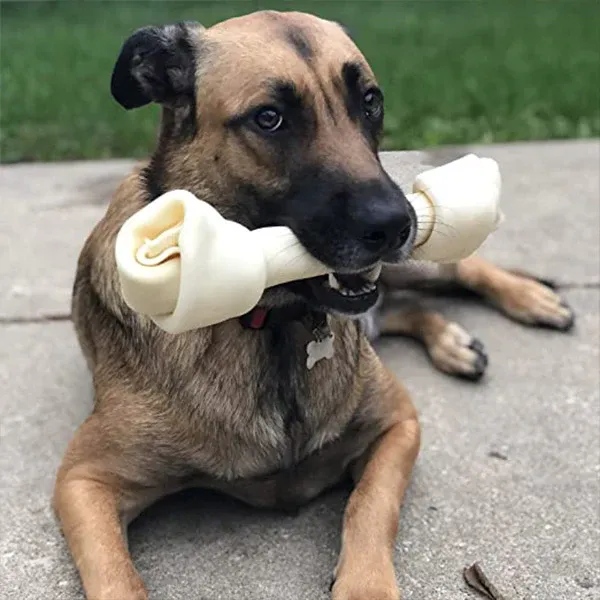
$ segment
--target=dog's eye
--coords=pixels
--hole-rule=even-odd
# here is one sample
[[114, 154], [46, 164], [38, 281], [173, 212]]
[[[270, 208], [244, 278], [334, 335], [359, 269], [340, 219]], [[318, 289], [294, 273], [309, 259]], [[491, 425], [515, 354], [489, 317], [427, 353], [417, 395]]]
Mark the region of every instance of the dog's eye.
[[380, 120], [383, 114], [383, 99], [380, 92], [376, 90], [369, 90], [364, 96], [363, 101], [365, 113], [368, 118], [373, 121], [377, 121]]
[[261, 110], [256, 114], [255, 119], [256, 124], [263, 130], [269, 132], [274, 132], [281, 128], [283, 124], [283, 117], [275, 108], [266, 108]]

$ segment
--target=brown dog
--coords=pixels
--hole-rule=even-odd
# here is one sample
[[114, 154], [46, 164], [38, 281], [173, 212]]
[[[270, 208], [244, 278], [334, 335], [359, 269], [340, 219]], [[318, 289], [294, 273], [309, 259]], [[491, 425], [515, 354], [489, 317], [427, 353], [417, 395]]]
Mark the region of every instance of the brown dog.
[[[377, 305], [379, 292], [371, 282], [374, 265], [407, 257], [414, 237], [415, 219], [402, 192], [381, 168], [377, 152], [383, 117], [382, 97], [368, 63], [338, 24], [299, 13], [259, 12], [205, 29], [193, 23], [141, 29], [127, 40], [114, 68], [112, 94], [127, 109], [157, 101], [164, 108], [158, 144], [151, 159], [121, 183], [105, 215], [88, 238], [79, 258], [73, 297], [73, 320], [93, 377], [96, 405], [71, 442], [57, 476], [54, 506], [88, 599], [128, 600], [148, 597], [126, 548], [126, 525], [157, 498], [193, 485], [220, 490], [256, 506], [288, 508], [303, 504], [349, 475], [356, 482], [345, 512], [341, 550], [332, 591], [335, 600], [391, 600], [399, 597], [392, 559], [401, 502], [419, 449], [418, 417], [404, 389], [380, 362], [363, 331], [405, 334], [422, 338], [438, 367], [475, 377], [485, 368], [483, 349], [457, 326], [447, 324], [441, 316], [416, 308], [404, 313], [377, 310], [375, 319], [356, 319]], [[337, 271], [333, 284], [324, 277], [269, 290], [250, 316], [173, 337], [127, 308], [120, 295], [114, 257], [115, 236], [125, 219], [162, 193], [171, 188], [184, 188], [216, 206], [224, 215], [249, 227], [288, 224], [311, 253]], [[568, 328], [573, 315], [547, 287], [474, 258], [456, 265], [444, 277], [489, 298], [514, 318]], [[316, 335], [334, 333], [334, 357], [306, 368], [306, 346]], [[395, 287], [408, 281], [399, 266], [384, 273], [384, 282]]]

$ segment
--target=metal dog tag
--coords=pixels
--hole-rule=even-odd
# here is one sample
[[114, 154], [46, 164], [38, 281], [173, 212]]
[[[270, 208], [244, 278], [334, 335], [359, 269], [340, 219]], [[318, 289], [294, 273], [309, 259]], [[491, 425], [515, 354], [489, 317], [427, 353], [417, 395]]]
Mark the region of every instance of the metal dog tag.
[[310, 371], [318, 361], [324, 358], [331, 359], [334, 355], [334, 342], [335, 336], [329, 327], [326, 317], [319, 322], [312, 332], [315, 339], [309, 342], [306, 347], [307, 355], [306, 366]]

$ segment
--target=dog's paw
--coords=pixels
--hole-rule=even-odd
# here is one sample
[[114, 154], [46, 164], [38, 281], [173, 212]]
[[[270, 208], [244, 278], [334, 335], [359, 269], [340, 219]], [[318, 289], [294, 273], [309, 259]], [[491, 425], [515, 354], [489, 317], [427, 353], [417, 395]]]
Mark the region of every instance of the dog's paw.
[[479, 340], [473, 337], [459, 325], [453, 322], [449, 322], [441, 333], [427, 347], [429, 355], [434, 365], [443, 372], [473, 381], [479, 381], [484, 374], [488, 364], [488, 358], [483, 345]]
[[138, 582], [133, 582], [130, 584], [124, 584], [121, 586], [118, 582], [101, 591], [96, 595], [92, 598], [98, 598], [98, 600], [114, 600], [118, 598], [120, 600], [149, 600], [148, 592], [146, 590], [140, 579]]
[[400, 594], [392, 562], [384, 560], [363, 562], [364, 558], [360, 561], [351, 565], [340, 557], [335, 569], [329, 589], [331, 596], [331, 600], [401, 600]]
[[331, 598], [333, 600], [401, 600], [401, 596], [397, 590], [389, 589], [382, 586], [377, 586], [373, 587], [361, 585], [360, 588], [346, 589], [338, 588], [334, 585]]
[[566, 332], [573, 328], [575, 321], [575, 316], [573, 311], [567, 303], [550, 286], [535, 279], [513, 275], [508, 290], [496, 299], [502, 310], [510, 317], [525, 325], [548, 328]]
[[330, 589], [332, 600], [401, 600], [400, 592], [397, 588], [395, 581], [387, 585], [383, 582], [373, 583], [370, 578], [366, 578], [361, 581], [356, 581], [354, 584], [349, 581], [334, 581]]

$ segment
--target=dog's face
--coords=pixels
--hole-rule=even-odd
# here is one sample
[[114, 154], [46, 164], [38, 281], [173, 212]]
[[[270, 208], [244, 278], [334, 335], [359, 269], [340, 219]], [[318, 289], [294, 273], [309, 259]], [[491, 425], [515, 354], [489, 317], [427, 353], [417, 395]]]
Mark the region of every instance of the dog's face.
[[158, 101], [164, 108], [159, 144], [146, 174], [151, 198], [175, 187], [185, 187], [216, 206], [222, 214], [251, 228], [287, 224], [310, 253], [336, 271], [336, 276], [291, 283], [265, 296], [267, 303], [284, 302], [299, 296], [316, 308], [351, 314], [362, 313], [376, 303], [378, 295], [374, 281], [381, 261], [398, 260], [409, 253], [416, 226], [414, 214], [401, 190], [383, 170], [376, 152], [383, 125], [383, 97], [369, 64], [339, 24], [305, 14], [264, 11], [220, 23], [209, 29], [190, 23], [140, 29], [127, 40], [116, 63], [112, 80], [112, 94], [127, 109]]

